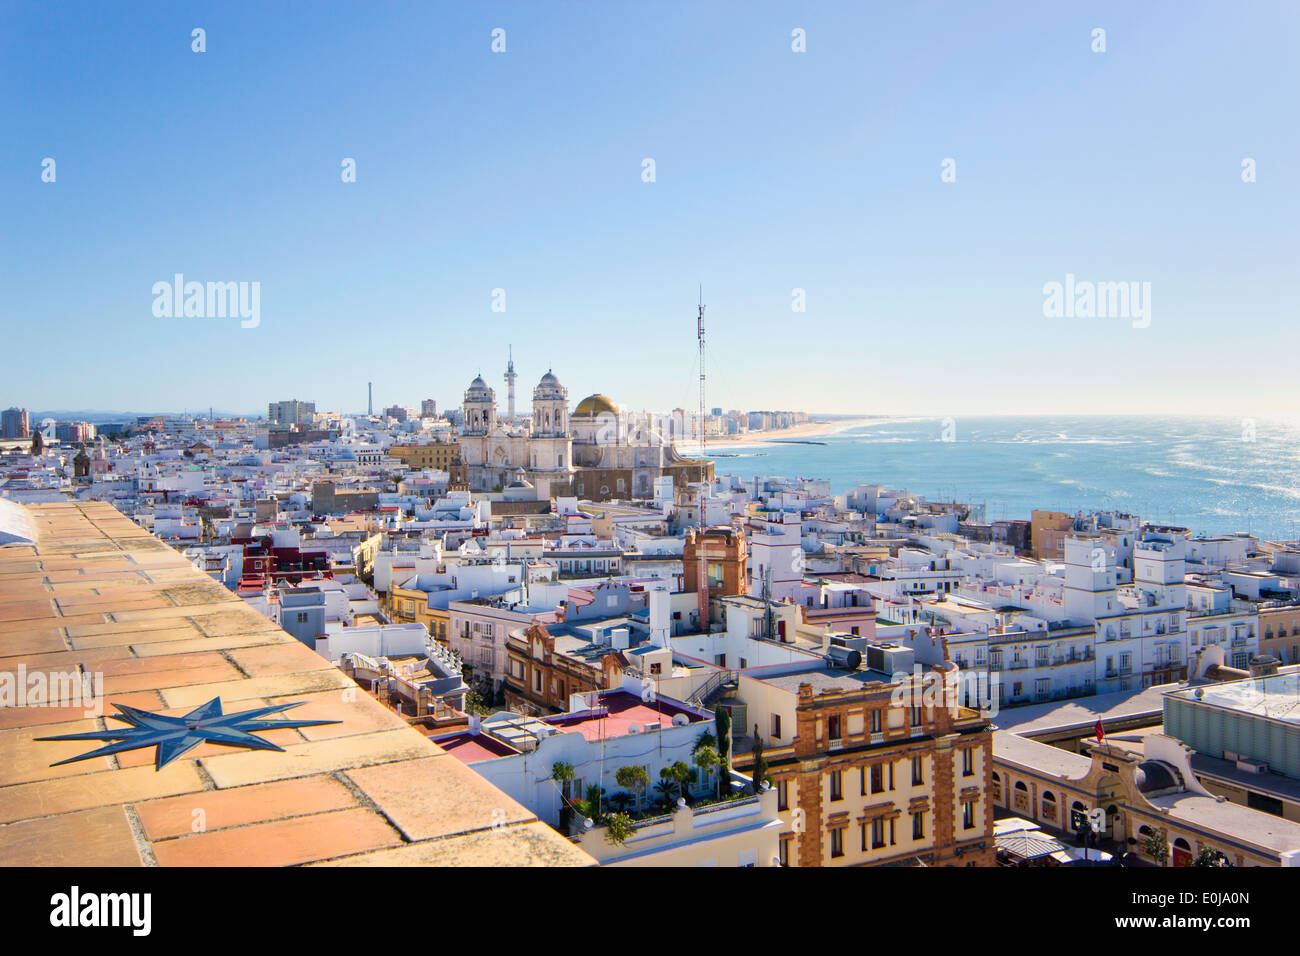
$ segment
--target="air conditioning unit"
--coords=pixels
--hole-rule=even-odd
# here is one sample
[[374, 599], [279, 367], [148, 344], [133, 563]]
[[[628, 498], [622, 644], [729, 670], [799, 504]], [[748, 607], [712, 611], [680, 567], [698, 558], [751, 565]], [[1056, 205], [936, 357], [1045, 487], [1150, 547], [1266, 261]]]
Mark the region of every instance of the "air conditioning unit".
[[1239, 759], [1236, 764], [1237, 768], [1245, 772], [1259, 774], [1263, 774], [1269, 772], [1269, 765], [1266, 763]]

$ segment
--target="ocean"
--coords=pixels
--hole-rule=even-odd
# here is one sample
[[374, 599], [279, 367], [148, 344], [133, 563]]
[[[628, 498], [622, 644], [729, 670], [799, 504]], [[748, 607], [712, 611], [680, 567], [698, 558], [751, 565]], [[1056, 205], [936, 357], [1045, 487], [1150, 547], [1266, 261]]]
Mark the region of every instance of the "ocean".
[[1095, 509], [1128, 511], [1148, 521], [1213, 533], [1249, 532], [1269, 540], [1300, 539], [1300, 426], [1289, 420], [1093, 416], [1043, 417], [889, 419], [807, 439], [825, 444], [726, 445], [721, 439], [708, 447], [719, 475], [798, 477], [828, 479], [837, 495], [864, 483], [905, 490], [928, 498], [984, 504], [986, 520], [1028, 519], [1034, 509], [1072, 512]]

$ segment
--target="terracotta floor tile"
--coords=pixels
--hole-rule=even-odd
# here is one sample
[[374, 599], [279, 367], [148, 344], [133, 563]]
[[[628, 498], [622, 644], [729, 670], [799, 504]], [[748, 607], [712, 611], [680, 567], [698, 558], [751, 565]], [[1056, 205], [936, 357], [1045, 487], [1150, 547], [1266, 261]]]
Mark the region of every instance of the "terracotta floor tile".
[[0, 824], [106, 806], [124, 804], [142, 800], [201, 790], [204, 785], [193, 762], [179, 761], [169, 764], [160, 771], [154, 769], [152, 755], [148, 766], [125, 769], [112, 769], [76, 776], [0, 787]]
[[412, 842], [501, 826], [536, 819], [533, 814], [449, 754], [431, 758], [355, 769], [346, 774]]
[[69, 642], [75, 649], [113, 646], [123, 647], [196, 638], [201, 635], [196, 629], [182, 623], [174, 623], [170, 627], [119, 633], [95, 635], [80, 637], [70, 637]]
[[64, 637], [60, 627], [41, 626], [8, 633], [0, 633], [0, 658], [68, 649], [69, 643]]
[[[104, 677], [105, 692], [110, 695], [145, 689], [158, 689], [163, 691], [165, 700], [168, 688], [180, 688], [197, 685], [220, 684], [229, 681], [238, 681], [243, 678], [234, 666], [223, 660], [219, 663], [200, 667], [180, 668], [171, 670], [124, 674]], [[208, 694], [205, 700], [219, 694]]]
[[142, 866], [142, 861], [123, 808], [114, 806], [67, 814], [0, 827], [0, 864], [7, 866], [48, 866], [115, 867]]
[[177, 620], [136, 621], [130, 622], [107, 621], [89, 625], [76, 625], [67, 627], [67, 633], [70, 639], [75, 639], [112, 635], [134, 635], [156, 630], [194, 627], [187, 619]]
[[128, 674], [138, 674], [212, 666], [229, 666], [229, 662], [219, 653], [207, 651], [202, 652], [143, 658], [132, 656], [120, 656], [114, 659], [107, 659], [95, 663], [94, 669], [107, 677]]
[[162, 655], [194, 651], [227, 649], [262, 645], [279, 639], [276, 635], [265, 633], [249, 635], [235, 635], [220, 637], [210, 637], [200, 636], [196, 629], [194, 636], [183, 639], [131, 644], [130, 646], [139, 657]]
[[130, 653], [128, 648], [107, 647], [77, 650], [58, 650], [11, 657], [0, 656], [0, 672], [14, 672], [21, 663], [28, 668], [66, 668], [84, 665], [97, 665], [109, 661], [128, 659], [137, 659]]
[[380, 816], [367, 809], [349, 809], [186, 836], [153, 844], [153, 853], [161, 866], [288, 866], [400, 844], [400, 837]]
[[229, 655], [248, 675], [255, 677], [299, 673], [305, 671], [334, 668], [333, 664], [298, 641], [291, 643], [271, 644], [231, 651]]
[[190, 687], [176, 687], [162, 690], [163, 698], [170, 707], [194, 707], [217, 695], [225, 701], [232, 701], [324, 692], [345, 687], [348, 679], [335, 669], [328, 669], [303, 673], [273, 677], [235, 679]]
[[36, 619], [22, 620], [0, 620], [0, 639], [7, 635], [26, 633], [35, 627], [65, 627], [73, 625], [101, 623], [105, 620], [105, 615], [101, 613], [67, 615], [60, 617], [44, 617]]
[[408, 726], [405, 720], [383, 706], [375, 706], [375, 702], [362, 689], [346, 687], [323, 693], [304, 695], [281, 696], [272, 699], [273, 703], [305, 702], [289, 712], [294, 718], [312, 720], [337, 720], [341, 723], [301, 728], [300, 732], [307, 740], [323, 740], [357, 734], [402, 728]]
[[55, 617], [54, 603], [48, 599], [36, 599], [0, 603], [0, 621], [15, 621], [36, 620]]
[[332, 866], [488, 867], [517, 866], [550, 867], [595, 866], [595, 861], [578, 847], [539, 821], [445, 839], [424, 841], [313, 865]]
[[[152, 841], [191, 834], [199, 819], [208, 832], [230, 827], [355, 807], [357, 800], [343, 784], [329, 776], [314, 776], [292, 780], [225, 790], [211, 790], [137, 804], [136, 809], [147, 837]], [[202, 811], [202, 818], [196, 817], [195, 810]]]
[[[86, 720], [85, 707], [77, 705], [60, 707], [24, 707], [0, 708], [0, 731], [18, 728], [45, 728], [54, 723]], [[114, 696], [111, 700], [104, 700], [101, 708], [104, 715], [114, 712], [110, 701], [115, 701], [145, 709], [157, 709], [162, 703], [160, 696], [155, 691], [144, 691]], [[43, 729], [34, 737], [48, 733], [60, 733], [65, 731], [49, 731]], [[75, 728], [79, 731], [97, 729], [91, 725]], [[3, 736], [0, 736], [0, 752], [3, 752]]]
[[428, 741], [406, 729], [339, 738], [335, 740], [304, 743], [287, 748], [285, 753], [267, 752], [244, 752], [202, 759], [201, 763], [219, 788], [225, 788], [347, 769], [368, 765], [432, 756], [435, 752]]

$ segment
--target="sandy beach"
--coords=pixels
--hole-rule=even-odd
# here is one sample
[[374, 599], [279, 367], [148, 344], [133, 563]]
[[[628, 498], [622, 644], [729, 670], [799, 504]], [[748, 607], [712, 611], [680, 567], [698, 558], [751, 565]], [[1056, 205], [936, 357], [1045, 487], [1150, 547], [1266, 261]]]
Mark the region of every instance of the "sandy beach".
[[780, 430], [747, 432], [741, 435], [709, 438], [706, 445], [706, 451], [712, 449], [723, 449], [761, 444], [774, 444], [792, 441], [816, 441], [826, 436], [857, 427], [880, 423], [888, 419], [873, 417], [862, 417], [824, 422], [811, 422]]

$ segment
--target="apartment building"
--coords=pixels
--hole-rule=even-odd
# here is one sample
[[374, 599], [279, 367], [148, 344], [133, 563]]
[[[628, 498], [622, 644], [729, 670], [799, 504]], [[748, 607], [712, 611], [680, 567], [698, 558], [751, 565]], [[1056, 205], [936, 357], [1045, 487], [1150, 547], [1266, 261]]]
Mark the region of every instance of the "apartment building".
[[0, 412], [0, 438], [9, 439], [26, 439], [30, 437], [31, 433], [28, 410], [14, 407]]
[[[987, 798], [992, 760], [990, 722], [975, 711], [942, 700], [931, 702], [915, 678], [895, 683], [891, 672], [862, 669], [850, 671], [827, 668], [753, 680], [766, 686], [766, 697], [792, 697], [795, 727], [793, 744], [765, 753], [783, 823], [778, 854], [784, 866], [914, 865], [965, 866], [992, 865], [995, 852], [992, 805]], [[752, 721], [760, 695], [754, 686], [742, 686], [740, 693], [751, 701], [748, 715]], [[737, 766], [745, 766], [743, 755], [738, 754]]]
[[421, 444], [392, 444], [385, 450], [388, 456], [414, 469], [431, 469], [449, 473], [451, 487], [468, 487], [468, 472], [462, 457], [459, 441], [433, 441]]
[[1259, 651], [1263, 654], [1270, 655], [1286, 665], [1300, 663], [1300, 602], [1293, 600], [1281, 601], [1271, 601], [1260, 604], [1258, 614]]

